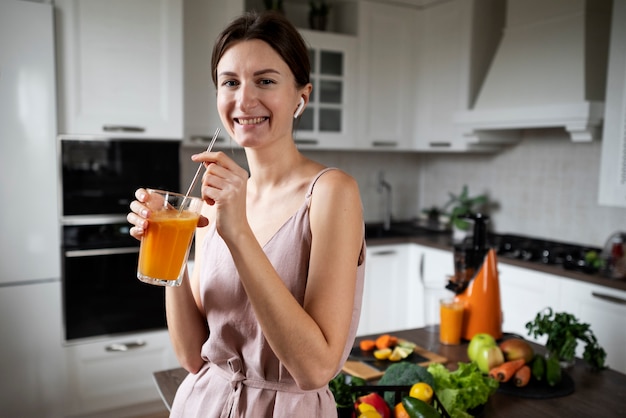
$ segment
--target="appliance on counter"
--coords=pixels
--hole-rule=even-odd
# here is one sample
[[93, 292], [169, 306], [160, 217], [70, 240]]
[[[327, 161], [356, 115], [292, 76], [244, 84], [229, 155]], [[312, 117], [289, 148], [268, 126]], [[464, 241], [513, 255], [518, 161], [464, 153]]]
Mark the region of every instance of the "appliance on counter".
[[602, 274], [613, 279], [626, 279], [626, 232], [616, 232], [609, 237], [602, 251], [602, 259], [603, 265], [601, 268]]
[[136, 188], [143, 187], [178, 190], [180, 185], [179, 141], [112, 139], [59, 136], [58, 141], [58, 155], [61, 172], [60, 192], [61, 200], [63, 317], [66, 342], [77, 342], [92, 338], [147, 331], [166, 328], [164, 297], [164, 288], [144, 284], [136, 278], [139, 242], [130, 236], [126, 216]]
[[1, 415], [9, 417], [60, 416], [63, 409], [63, 352], [61, 332], [61, 318], [60, 245], [57, 208], [58, 190], [55, 141], [56, 130], [56, 108], [53, 12], [51, 4], [11, 0], [2, 0], [0, 4], [0, 173], [0, 194], [2, 201], [0, 209], [0, 324], [2, 339], [0, 346], [0, 374], [4, 383], [0, 395]]
[[461, 243], [454, 246], [454, 259], [455, 275], [451, 277], [446, 288], [455, 292], [455, 300], [461, 302], [464, 306], [463, 322], [461, 337], [466, 340], [471, 340], [473, 336], [479, 333], [487, 333], [497, 339], [502, 338], [502, 313], [500, 295], [496, 250], [487, 245], [487, 224], [489, 217], [479, 213], [468, 217], [474, 224], [473, 233]]

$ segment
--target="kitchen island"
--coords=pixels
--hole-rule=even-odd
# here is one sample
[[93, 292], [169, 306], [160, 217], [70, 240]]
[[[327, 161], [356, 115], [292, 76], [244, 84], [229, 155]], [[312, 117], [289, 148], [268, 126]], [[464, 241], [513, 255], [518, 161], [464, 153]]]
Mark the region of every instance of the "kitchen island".
[[[626, 416], [626, 375], [609, 369], [598, 372], [592, 372], [581, 359], [576, 359], [575, 365], [567, 370], [575, 385], [574, 392], [566, 396], [547, 399], [530, 399], [498, 392], [491, 397], [482, 412], [481, 417], [488, 418], [593, 417], [609, 418]], [[446, 346], [439, 343], [437, 325], [423, 328], [389, 332], [394, 335], [414, 342], [425, 349], [446, 358], [448, 368], [454, 369], [459, 361], [468, 361], [467, 352], [467, 343], [456, 346]], [[174, 369], [154, 373], [155, 381], [168, 408], [173, 400], [176, 389], [186, 374], [185, 369]], [[545, 348], [531, 342], [537, 353], [545, 353]], [[357, 337], [357, 342], [371, 336]]]

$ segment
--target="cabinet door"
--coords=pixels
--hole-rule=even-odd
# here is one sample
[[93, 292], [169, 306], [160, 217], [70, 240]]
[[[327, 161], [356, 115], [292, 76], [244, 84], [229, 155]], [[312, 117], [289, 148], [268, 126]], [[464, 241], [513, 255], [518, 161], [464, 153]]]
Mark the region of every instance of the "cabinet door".
[[[499, 282], [501, 298], [501, 306], [503, 313], [503, 331], [515, 333], [528, 339], [533, 339], [528, 335], [525, 324], [533, 320], [537, 313], [548, 307], [559, 310], [560, 277], [502, 263], [499, 263], [498, 269], [499, 273]], [[544, 345], [545, 338], [536, 340]]]
[[422, 247], [421, 251], [422, 255], [421, 268], [420, 267], [423, 282], [425, 287], [425, 299], [424, 303], [425, 315], [425, 323], [428, 325], [439, 324], [440, 320], [439, 307], [439, 300], [445, 298], [453, 297], [455, 293], [445, 288], [448, 281], [448, 277], [454, 274], [453, 256], [451, 251], [447, 251], [428, 247]]
[[[602, 286], [585, 283], [568, 279], [562, 279], [561, 298], [561, 310], [575, 315], [581, 322], [590, 324], [591, 329], [601, 345], [607, 353], [606, 363], [609, 367], [622, 373], [626, 373], [626, 334], [624, 330], [624, 320], [626, 316], [626, 292]], [[579, 342], [577, 346], [576, 355], [582, 358], [585, 343]]]
[[365, 284], [362, 309], [358, 335], [371, 334], [420, 327], [424, 325], [423, 314], [423, 287], [418, 276], [419, 258], [417, 251], [417, 247], [409, 244], [389, 245], [373, 246], [367, 249]]
[[409, 149], [411, 140], [410, 136], [411, 122], [414, 117], [413, 88], [415, 73], [412, 45], [417, 41], [414, 32], [418, 10], [386, 3], [382, 4], [362, 0], [359, 4], [358, 30], [359, 34], [359, 119], [361, 147], [368, 149], [398, 150]]
[[165, 138], [182, 138], [182, 0], [56, 0], [58, 37], [57, 41], [60, 70], [60, 133], [136, 137]]
[[611, 27], [611, 38], [607, 84], [604, 129], [603, 134], [599, 189], [599, 204], [604, 205], [626, 207], [626, 71], [626, 12], [626, 2], [620, 1], [615, 1], [613, 7], [613, 23]]
[[229, 141], [218, 114], [216, 104], [216, 90], [212, 80], [211, 71], [211, 61], [212, 49], [217, 37], [225, 25], [244, 11], [244, 0], [219, 0], [215, 1], [197, 0], [183, 0], [184, 19], [184, 136], [186, 141], [197, 143], [206, 142], [205, 149], [217, 128], [221, 126], [222, 130], [215, 147], [229, 146], [236, 146], [235, 142]]
[[2, 344], [0, 344], [0, 375], [3, 381], [3, 387], [0, 393], [0, 403], [3, 417], [56, 417], [63, 416], [66, 378], [63, 356], [61, 314], [61, 282], [55, 282], [0, 287], [0, 328], [2, 332]]
[[295, 141], [299, 148], [306, 149], [353, 149], [355, 145], [355, 121], [356, 67], [355, 54], [357, 47], [357, 39], [353, 36], [306, 30], [300, 30], [303, 37], [308, 44], [311, 63], [311, 81], [313, 88], [308, 105], [301, 117], [295, 123]]
[[69, 390], [72, 395], [68, 405], [68, 413], [78, 415], [120, 408], [159, 400], [159, 395], [153, 380], [153, 372], [178, 367], [167, 331], [161, 331], [127, 336], [109, 340], [66, 347], [66, 352], [69, 374]]

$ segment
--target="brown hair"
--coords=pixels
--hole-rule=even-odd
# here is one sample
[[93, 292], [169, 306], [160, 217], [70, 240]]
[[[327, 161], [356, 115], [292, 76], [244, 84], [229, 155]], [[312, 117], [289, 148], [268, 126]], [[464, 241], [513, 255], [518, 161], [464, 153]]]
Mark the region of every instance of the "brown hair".
[[294, 76], [297, 87], [302, 87], [310, 82], [310, 61], [306, 44], [299, 32], [281, 13], [268, 11], [263, 13], [247, 12], [234, 20], [219, 34], [213, 49], [211, 66], [213, 83], [217, 88], [217, 67], [218, 63], [227, 49], [237, 42], [256, 39], [264, 41], [275, 50], [289, 67]]

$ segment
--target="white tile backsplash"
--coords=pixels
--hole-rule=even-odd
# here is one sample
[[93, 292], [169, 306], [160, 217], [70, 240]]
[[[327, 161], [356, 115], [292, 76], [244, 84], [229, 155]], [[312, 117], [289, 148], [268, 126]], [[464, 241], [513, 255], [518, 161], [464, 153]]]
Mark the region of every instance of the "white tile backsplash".
[[[490, 211], [493, 229], [498, 232], [508, 232], [602, 247], [610, 234], [618, 230], [626, 230], [626, 209], [601, 206], [597, 204], [601, 142], [573, 143], [562, 130], [554, 129], [526, 130], [523, 140], [494, 154], [444, 154], [389, 152], [351, 152], [305, 151], [306, 155], [327, 165], [341, 168], [356, 178], [361, 190], [366, 222], [382, 221], [385, 205], [377, 187], [379, 172], [383, 170], [386, 180], [393, 186], [392, 199], [392, 214], [395, 219], [409, 219], [415, 217], [421, 209], [447, 202], [449, 192], [458, 193], [466, 183], [472, 195], [487, 193], [495, 206]], [[188, 184], [198, 166], [187, 159], [195, 150], [182, 150], [183, 184]], [[246, 160], [242, 150], [233, 153], [241, 164]]]

